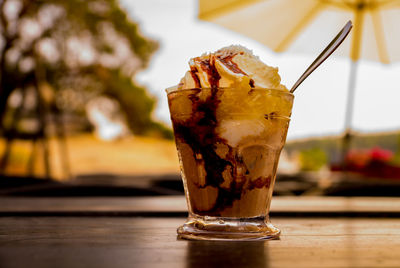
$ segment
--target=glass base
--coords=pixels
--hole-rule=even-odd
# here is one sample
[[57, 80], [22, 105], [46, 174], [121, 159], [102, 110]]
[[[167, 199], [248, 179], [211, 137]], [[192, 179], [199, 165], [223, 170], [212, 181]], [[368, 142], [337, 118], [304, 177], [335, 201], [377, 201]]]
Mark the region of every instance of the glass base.
[[265, 217], [243, 218], [210, 217], [206, 216], [202, 217], [198, 216], [194, 217], [193, 216], [188, 218], [185, 224], [181, 226], [177, 229], [178, 237], [179, 238], [191, 240], [205, 240], [228, 241], [242, 241], [265, 240], [278, 239], [280, 234], [280, 230], [272, 225]]

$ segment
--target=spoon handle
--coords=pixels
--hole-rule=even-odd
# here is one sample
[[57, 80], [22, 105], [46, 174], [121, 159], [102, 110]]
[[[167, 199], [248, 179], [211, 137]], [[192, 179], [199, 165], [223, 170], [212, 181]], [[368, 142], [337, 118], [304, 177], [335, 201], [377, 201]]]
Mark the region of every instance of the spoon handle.
[[323, 62], [336, 50], [346, 37], [350, 31], [353, 26], [351, 21], [348, 21], [341, 31], [336, 36], [321, 53], [307, 69], [292, 87], [290, 91], [292, 94], [296, 89], [314, 70]]

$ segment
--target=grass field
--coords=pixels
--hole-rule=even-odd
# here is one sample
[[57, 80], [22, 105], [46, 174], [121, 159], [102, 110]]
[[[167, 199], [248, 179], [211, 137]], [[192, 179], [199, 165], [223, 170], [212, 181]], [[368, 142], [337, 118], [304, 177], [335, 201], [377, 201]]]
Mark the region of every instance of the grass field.
[[[179, 165], [174, 142], [155, 138], [137, 137], [128, 137], [118, 140], [109, 142], [99, 140], [95, 136], [88, 134], [68, 137], [67, 141], [68, 147], [68, 160], [71, 172], [73, 176], [80, 175], [109, 173], [107, 174], [126, 175], [139, 175], [169, 173], [179, 173]], [[13, 145], [9, 164], [3, 172], [8, 175], [16, 175], [23, 176], [27, 174], [27, 167], [29, 160], [32, 144], [26, 141], [16, 141]], [[55, 139], [49, 141], [50, 163], [53, 177], [60, 179], [64, 178], [61, 167], [59, 144]], [[33, 166], [34, 175], [39, 176], [43, 176], [44, 172], [43, 151], [38, 145], [35, 155], [36, 155]], [[0, 155], [4, 153], [5, 141], [0, 139]]]

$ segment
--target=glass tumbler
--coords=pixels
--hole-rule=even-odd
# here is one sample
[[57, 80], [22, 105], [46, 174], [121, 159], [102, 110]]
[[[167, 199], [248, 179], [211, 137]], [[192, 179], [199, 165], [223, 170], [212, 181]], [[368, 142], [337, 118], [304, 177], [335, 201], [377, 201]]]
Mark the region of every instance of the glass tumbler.
[[167, 93], [170, 112], [180, 164], [182, 177], [189, 214], [187, 221], [176, 230], [179, 238], [198, 240], [247, 240], [274, 239], [279, 237], [280, 231], [269, 222], [269, 210], [280, 153], [285, 143], [294, 98], [293, 94], [283, 90], [260, 88], [254, 88], [247, 90], [240, 88], [198, 88], [178, 90], [174, 88], [168, 88]]

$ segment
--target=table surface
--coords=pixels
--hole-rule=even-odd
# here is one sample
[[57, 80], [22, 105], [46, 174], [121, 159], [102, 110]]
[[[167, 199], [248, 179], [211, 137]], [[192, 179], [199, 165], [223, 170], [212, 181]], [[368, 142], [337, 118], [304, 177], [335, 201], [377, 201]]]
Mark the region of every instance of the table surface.
[[[125, 216], [166, 216], [170, 215], [174, 216], [178, 215], [183, 217], [187, 215], [187, 208], [186, 201], [184, 196], [156, 196], [152, 197], [72, 197], [0, 197], [0, 215], [6, 216], [47, 215], [55, 216], [60, 214], [62, 215], [111, 216]], [[274, 196], [271, 203], [271, 215], [280, 216], [353, 216], [383, 216], [400, 217], [400, 198], [386, 197], [334, 197], [302, 196], [292, 197]]]
[[[282, 234], [279, 240], [252, 242], [214, 242], [177, 240], [175, 229], [185, 221], [185, 217], [168, 216], [167, 211], [184, 212], [185, 206], [183, 197], [129, 198], [0, 198], [0, 267], [172, 267], [364, 267], [400, 267], [400, 217], [396, 216], [400, 209], [400, 198], [275, 198], [272, 208], [276, 215], [271, 217], [272, 223], [281, 229]], [[353, 218], [350, 213], [364, 212]], [[314, 217], [309, 211], [319, 213]], [[343, 218], [340, 213], [349, 213]], [[294, 210], [300, 210], [301, 214], [296, 214]], [[112, 214], [113, 210], [121, 213]]]

